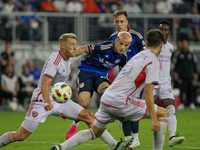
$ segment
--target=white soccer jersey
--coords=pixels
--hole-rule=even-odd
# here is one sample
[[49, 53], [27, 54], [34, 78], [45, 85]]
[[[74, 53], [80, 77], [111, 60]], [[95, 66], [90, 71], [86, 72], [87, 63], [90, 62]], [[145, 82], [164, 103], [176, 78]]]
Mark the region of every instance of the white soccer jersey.
[[[69, 77], [69, 75], [71, 71], [71, 67], [76, 58], [75, 57], [71, 58], [67, 61], [63, 58], [59, 52], [59, 51], [52, 53], [48, 59], [46, 60], [45, 65], [44, 65], [42, 70], [40, 79], [39, 79], [37, 88], [33, 92], [31, 100], [34, 101], [44, 101], [43, 98], [41, 91], [42, 80], [43, 76], [47, 76], [53, 79], [49, 87], [49, 94], [51, 90], [51, 89], [55, 83], [62, 82], [66, 82]], [[50, 95], [51, 102], [53, 100]]]
[[156, 55], [149, 49], [147, 49], [132, 57], [119, 73], [114, 81], [108, 88], [103, 95], [101, 99], [101, 103], [105, 104], [105, 105], [116, 108], [123, 108], [128, 102], [129, 97], [134, 97], [143, 89], [145, 84], [148, 83], [158, 84], [159, 78], [159, 73], [162, 66]]
[[158, 58], [162, 64], [162, 68], [160, 74], [159, 81], [159, 85], [155, 87], [158, 87], [160, 85], [165, 84], [169, 82], [171, 83], [170, 69], [171, 57], [173, 50], [173, 45], [170, 43], [168, 42], [162, 46], [162, 49], [159, 55], [158, 54]]

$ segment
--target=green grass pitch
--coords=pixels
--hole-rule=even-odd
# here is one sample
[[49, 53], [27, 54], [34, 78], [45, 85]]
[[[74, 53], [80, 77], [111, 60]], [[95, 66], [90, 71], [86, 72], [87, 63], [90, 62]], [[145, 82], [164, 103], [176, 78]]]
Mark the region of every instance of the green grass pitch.
[[[50, 116], [45, 123], [40, 124], [34, 133], [28, 138], [22, 142], [16, 142], [9, 145], [0, 149], [4, 150], [50, 150], [51, 146], [57, 144], [61, 143], [65, 141], [65, 135], [73, 120], [57, 118], [59, 117]], [[200, 108], [194, 111], [187, 109], [180, 111], [176, 111], [177, 121], [178, 119], [177, 132], [181, 135], [185, 136], [186, 139], [185, 142], [180, 145], [177, 145], [173, 147], [169, 147], [168, 144], [169, 135], [167, 129], [164, 146], [163, 150], [200, 150]], [[0, 135], [8, 131], [15, 131], [18, 129], [22, 122], [26, 113], [18, 112], [0, 112]], [[152, 145], [153, 137], [151, 129], [151, 124], [150, 119], [145, 119], [140, 121], [139, 133], [139, 137], [141, 144], [140, 150], [152, 150]], [[106, 150], [111, 148], [107, 145], [102, 141], [98, 138], [99, 139], [91, 140], [72, 149], [77, 150]], [[124, 137], [123, 134], [122, 129], [120, 129], [118, 125], [118, 120], [113, 123], [109, 124], [108, 130], [115, 139], [119, 140]], [[86, 123], [81, 122], [78, 131], [83, 129], [87, 129]], [[96, 109], [90, 109], [95, 113]]]

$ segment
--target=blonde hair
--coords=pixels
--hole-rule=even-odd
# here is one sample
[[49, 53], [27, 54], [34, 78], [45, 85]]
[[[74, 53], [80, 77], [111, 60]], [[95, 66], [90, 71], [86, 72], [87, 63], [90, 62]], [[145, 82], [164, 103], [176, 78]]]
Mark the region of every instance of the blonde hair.
[[73, 33], [66, 33], [62, 34], [59, 38], [59, 43], [66, 42], [68, 38], [78, 39], [77, 38], [77, 36]]

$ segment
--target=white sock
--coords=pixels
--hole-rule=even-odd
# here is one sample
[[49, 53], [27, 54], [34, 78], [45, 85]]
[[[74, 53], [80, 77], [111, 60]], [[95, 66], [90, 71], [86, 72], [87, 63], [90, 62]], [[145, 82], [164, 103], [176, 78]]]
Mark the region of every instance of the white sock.
[[139, 140], [138, 133], [133, 133], [134, 140], [140, 141]]
[[168, 118], [166, 117], [164, 118], [160, 118], [158, 119], [160, 123], [160, 131], [155, 131], [153, 132], [154, 136], [153, 149], [154, 150], [162, 150], [163, 148], [165, 137], [166, 130], [168, 122]]
[[12, 132], [8, 132], [4, 134], [0, 137], [0, 147], [3, 147], [13, 142], [12, 136]]
[[170, 137], [175, 136], [175, 134], [177, 127], [177, 121], [175, 113], [175, 109], [174, 105], [169, 105], [166, 109], [168, 110], [169, 114], [168, 128]]
[[125, 141], [129, 140], [131, 137], [132, 136], [125, 136]]
[[[106, 143], [113, 149], [115, 149], [118, 143], [119, 142], [115, 140], [107, 130], [105, 130], [99, 138], [100, 138]], [[93, 125], [93, 124], [92, 122], [89, 126], [90, 129]]]
[[74, 119], [73, 124], [73, 125], [77, 127], [78, 125], [79, 127], [79, 122], [76, 122]]
[[100, 137], [103, 141], [109, 145], [112, 149], [115, 149], [117, 145], [118, 141], [115, 140], [106, 129]]
[[67, 150], [73, 147], [88, 141], [92, 139], [95, 139], [96, 137], [94, 134], [92, 129], [88, 129], [90, 130], [84, 130], [80, 131], [72, 137], [66, 141], [64, 143], [60, 144], [62, 146], [63, 150]]

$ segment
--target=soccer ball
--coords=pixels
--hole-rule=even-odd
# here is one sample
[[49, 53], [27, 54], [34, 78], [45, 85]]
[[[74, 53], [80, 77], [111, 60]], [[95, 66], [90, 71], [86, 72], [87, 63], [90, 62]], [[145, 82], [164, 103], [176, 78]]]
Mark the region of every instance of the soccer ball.
[[72, 91], [69, 85], [68, 84], [59, 82], [60, 83], [57, 83], [52, 87], [51, 92], [51, 96], [55, 102], [61, 103], [65, 103], [66, 102], [70, 99], [71, 99], [72, 93]]

